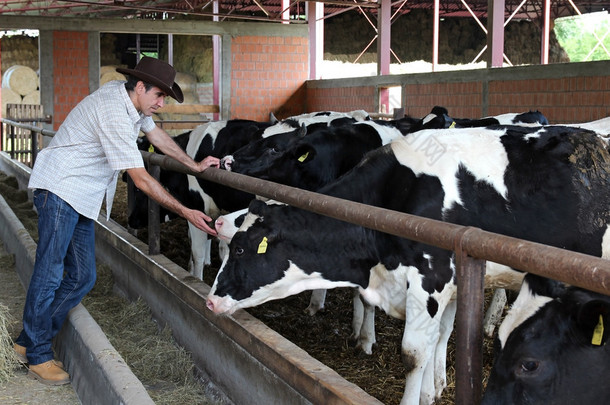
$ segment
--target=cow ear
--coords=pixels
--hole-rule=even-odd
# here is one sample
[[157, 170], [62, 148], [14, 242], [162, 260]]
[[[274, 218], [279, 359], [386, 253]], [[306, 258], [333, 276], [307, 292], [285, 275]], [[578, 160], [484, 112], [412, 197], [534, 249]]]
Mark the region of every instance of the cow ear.
[[264, 216], [267, 211], [267, 205], [265, 202], [258, 199], [255, 199], [250, 202], [248, 211], [252, 213], [261, 217], [265, 217]]
[[610, 336], [610, 302], [602, 299], [591, 299], [580, 306], [577, 320], [579, 328], [585, 339], [595, 346], [604, 346]]
[[272, 112], [270, 112], [269, 117], [269, 123], [274, 124], [278, 123], [279, 121]]
[[303, 122], [297, 132], [297, 136], [299, 137], [303, 137], [307, 135], [307, 127]]
[[137, 138], [136, 142], [138, 149], [144, 151], [148, 151], [149, 147], [151, 146], [150, 142], [147, 137], [142, 136]]
[[304, 163], [308, 162], [314, 158], [316, 154], [316, 150], [308, 145], [302, 145], [296, 149], [294, 157], [298, 160], [299, 163]]

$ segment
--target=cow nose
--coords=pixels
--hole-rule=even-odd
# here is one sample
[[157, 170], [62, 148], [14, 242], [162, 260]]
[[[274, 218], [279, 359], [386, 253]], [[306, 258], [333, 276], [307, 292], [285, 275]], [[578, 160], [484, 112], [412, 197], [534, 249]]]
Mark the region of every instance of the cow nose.
[[225, 156], [227, 157], [223, 157], [220, 162], [220, 167], [228, 171], [231, 171], [233, 163], [233, 160], [231, 156]]
[[206, 300], [206, 304], [207, 308], [213, 312], [214, 312], [214, 304], [209, 298]]
[[220, 217], [216, 219], [215, 224], [215, 228], [218, 234], [220, 231], [224, 223], [222, 217]]

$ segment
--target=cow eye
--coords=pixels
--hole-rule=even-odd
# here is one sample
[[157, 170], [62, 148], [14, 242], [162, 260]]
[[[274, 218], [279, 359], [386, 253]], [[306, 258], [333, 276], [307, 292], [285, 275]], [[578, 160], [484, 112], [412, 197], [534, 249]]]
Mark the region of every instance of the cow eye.
[[537, 370], [539, 366], [539, 361], [531, 360], [524, 360], [521, 364], [521, 372], [525, 373], [529, 373], [533, 372]]
[[244, 249], [241, 247], [236, 247], [235, 250], [235, 254], [238, 255], [238, 256], [243, 254], [244, 253]]

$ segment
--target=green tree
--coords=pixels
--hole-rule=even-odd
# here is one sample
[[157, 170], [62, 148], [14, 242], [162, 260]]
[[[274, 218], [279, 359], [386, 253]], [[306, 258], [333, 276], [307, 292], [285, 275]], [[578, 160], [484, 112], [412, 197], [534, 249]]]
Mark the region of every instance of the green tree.
[[554, 30], [558, 40], [573, 62], [603, 60], [610, 60], [610, 18], [606, 12], [594, 13], [556, 19]]

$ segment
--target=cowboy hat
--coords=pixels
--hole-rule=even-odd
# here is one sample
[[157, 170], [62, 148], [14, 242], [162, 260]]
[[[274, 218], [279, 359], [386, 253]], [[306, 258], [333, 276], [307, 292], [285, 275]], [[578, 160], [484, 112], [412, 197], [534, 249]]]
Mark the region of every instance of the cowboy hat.
[[184, 97], [181, 89], [175, 81], [176, 72], [174, 68], [166, 62], [151, 57], [143, 56], [134, 69], [120, 68], [115, 69], [117, 72], [133, 76], [149, 84], [151, 84], [159, 88], [168, 95], [172, 97], [180, 103], [183, 103]]

